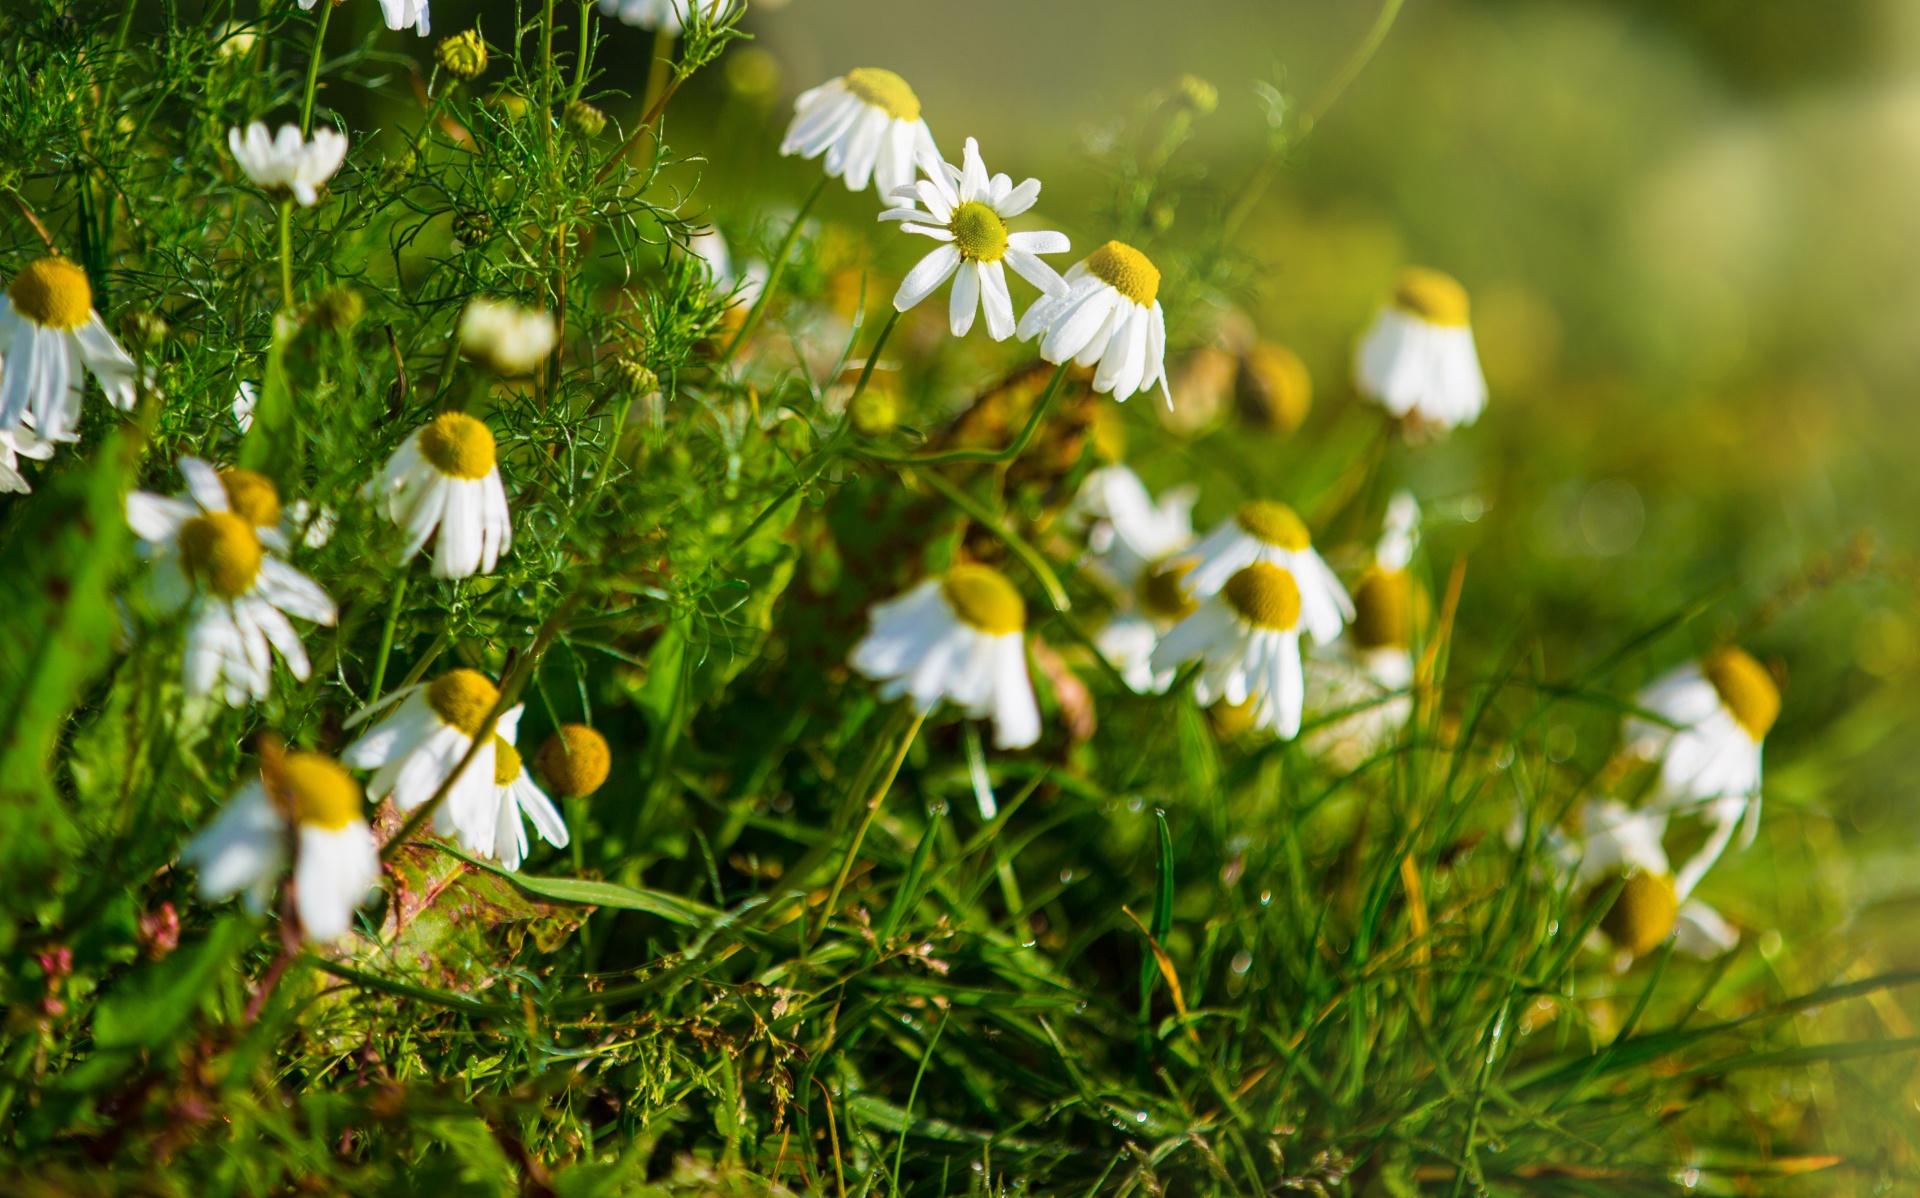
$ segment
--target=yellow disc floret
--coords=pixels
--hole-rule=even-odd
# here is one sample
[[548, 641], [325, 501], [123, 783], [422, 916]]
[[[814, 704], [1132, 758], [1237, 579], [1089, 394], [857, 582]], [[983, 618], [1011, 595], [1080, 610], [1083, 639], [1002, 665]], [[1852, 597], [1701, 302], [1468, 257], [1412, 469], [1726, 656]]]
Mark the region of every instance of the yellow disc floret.
[[1228, 580], [1221, 592], [1229, 606], [1256, 628], [1285, 632], [1297, 627], [1301, 605], [1300, 591], [1292, 574], [1280, 566], [1257, 562], [1240, 570]]
[[1363, 577], [1353, 592], [1356, 613], [1353, 625], [1354, 640], [1361, 648], [1406, 647], [1410, 642], [1412, 615], [1412, 590], [1410, 578], [1404, 570], [1386, 571], [1373, 569]]
[[340, 764], [324, 754], [305, 751], [287, 752], [280, 764], [281, 777], [297, 804], [297, 817], [301, 823], [313, 825], [329, 830], [338, 830], [363, 816], [362, 787]]
[[989, 567], [977, 565], [958, 565], [949, 570], [942, 582], [943, 594], [958, 617], [969, 625], [991, 635], [1002, 635], [1024, 630], [1026, 616], [1025, 603], [1018, 591], [1002, 573]]
[[500, 692], [483, 674], [471, 669], [460, 668], [449, 672], [434, 681], [427, 689], [427, 703], [443, 722], [471, 737], [477, 735], [486, 717], [498, 701]]
[[436, 417], [419, 435], [420, 452], [443, 474], [465, 480], [477, 480], [485, 477], [494, 469], [496, 462], [496, 442], [490, 430], [482, 421], [460, 412], [446, 412]]
[[1235, 519], [1242, 529], [1266, 544], [1291, 551], [1305, 550], [1310, 544], [1310, 535], [1307, 528], [1296, 512], [1286, 504], [1272, 501], [1256, 500], [1242, 505], [1236, 512]]
[[87, 322], [92, 312], [91, 288], [84, 270], [64, 257], [44, 257], [31, 262], [16, 275], [8, 287], [8, 296], [14, 308], [29, 320], [43, 328], [71, 330]]
[[231, 510], [257, 528], [277, 527], [281, 518], [281, 502], [274, 484], [264, 475], [252, 470], [234, 468], [220, 472], [220, 480], [226, 493]]
[[915, 93], [902, 77], [891, 71], [880, 68], [855, 68], [847, 73], [844, 80], [846, 88], [859, 99], [884, 111], [890, 118], [911, 122], [920, 119], [921, 105]]
[[264, 553], [254, 526], [241, 516], [228, 512], [212, 512], [186, 521], [181, 528], [178, 539], [182, 567], [188, 576], [199, 586], [221, 598], [234, 599], [250, 591], [259, 572]]
[[1646, 954], [1665, 940], [1677, 921], [1679, 902], [1673, 882], [1669, 878], [1644, 871], [1636, 871], [1628, 877], [1622, 890], [1600, 925], [1615, 945], [1637, 957]]
[[1085, 261], [1089, 272], [1141, 307], [1151, 307], [1156, 300], [1161, 274], [1143, 253], [1120, 241], [1109, 241], [1091, 253]]
[[1765, 668], [1750, 655], [1737, 647], [1729, 645], [1713, 651], [1701, 663], [1701, 670], [1717, 690], [1722, 702], [1755, 741], [1763, 739], [1774, 723], [1780, 711], [1781, 699], [1778, 688]]
[[593, 794], [606, 780], [610, 771], [610, 752], [605, 738], [594, 729], [580, 724], [562, 724], [543, 744], [537, 756], [537, 765], [550, 790], [558, 796], [576, 798]]
[[954, 237], [954, 244], [963, 258], [983, 263], [999, 262], [1008, 249], [1008, 230], [1005, 220], [991, 207], [981, 201], [965, 201], [956, 207], [947, 227]]
[[1460, 283], [1445, 273], [1427, 268], [1411, 267], [1403, 272], [1396, 288], [1393, 302], [1397, 307], [1434, 325], [1463, 327], [1469, 324], [1469, 302], [1467, 292]]
[[1136, 585], [1136, 593], [1142, 609], [1152, 617], [1165, 620], [1181, 620], [1197, 609], [1197, 603], [1186, 594], [1181, 582], [1194, 565], [1191, 560], [1167, 559], [1150, 565], [1142, 571]]
[[505, 739], [496, 735], [494, 739], [494, 747], [496, 758], [494, 773], [495, 785], [505, 786], [517, 779], [522, 769], [522, 758], [516, 747]]

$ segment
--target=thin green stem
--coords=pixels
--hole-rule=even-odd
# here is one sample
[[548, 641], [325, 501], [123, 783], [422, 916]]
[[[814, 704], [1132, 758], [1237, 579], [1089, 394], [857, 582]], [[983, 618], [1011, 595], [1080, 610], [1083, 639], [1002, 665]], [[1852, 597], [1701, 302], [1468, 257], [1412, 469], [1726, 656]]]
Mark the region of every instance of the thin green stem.
[[381, 696], [397, 625], [408, 583], [407, 577], [402, 576], [395, 587], [384, 623], [373, 677], [366, 703], [370, 705], [378, 701]]
[[569, 96], [570, 101], [580, 100], [586, 80], [590, 53], [593, 43], [592, 12], [591, 0], [581, 0], [579, 7], [580, 13], [580, 42], [574, 66], [574, 77]]
[[301, 131], [303, 138], [311, 135], [318, 75], [324, 52], [324, 40], [334, 4], [333, 0], [322, 0], [311, 52], [301, 111]]
[[943, 1009], [941, 1019], [923, 1054], [910, 1089], [902, 1125], [897, 1142], [891, 1181], [896, 1198], [901, 1194], [899, 1181], [907, 1132], [910, 1126], [919, 1088], [951, 1013], [951, 1007]]
[[929, 466], [956, 463], [1000, 463], [1015, 460], [1025, 451], [1050, 408], [1065, 376], [1069, 363], [1063, 362], [1057, 366], [1045, 390], [1034, 404], [1026, 424], [1014, 442], [1003, 450], [958, 450], [922, 456], [892, 455], [867, 451], [864, 456], [894, 465]]
[[1024, 564], [1043, 588], [1053, 609], [1061, 614], [1070, 610], [1071, 602], [1057, 576], [1041, 555], [1026, 540], [1007, 528], [976, 498], [935, 472], [927, 471], [913, 475], [944, 496], [950, 502], [1005, 544]]
[[866, 812], [848, 848], [824, 906], [819, 927], [812, 938], [816, 943], [825, 933], [864, 840], [897, 776], [925, 718], [924, 714], [916, 712], [891, 759], [885, 775], [872, 792], [866, 806]]
[[785, 272], [792, 249], [811, 210], [825, 189], [831, 177], [824, 172], [801, 206], [774, 257], [769, 274], [745, 320], [720, 357], [720, 364], [728, 362], [758, 324], [762, 315], [776, 291]]
[[555, 121], [553, 106], [556, 88], [556, 74], [553, 56], [553, 36], [555, 0], [543, 0], [540, 47], [543, 129], [547, 143], [551, 146]]
[[280, 203], [278, 227], [280, 248], [280, 266], [283, 309], [290, 312], [294, 309], [291, 221], [292, 200], [285, 200]]

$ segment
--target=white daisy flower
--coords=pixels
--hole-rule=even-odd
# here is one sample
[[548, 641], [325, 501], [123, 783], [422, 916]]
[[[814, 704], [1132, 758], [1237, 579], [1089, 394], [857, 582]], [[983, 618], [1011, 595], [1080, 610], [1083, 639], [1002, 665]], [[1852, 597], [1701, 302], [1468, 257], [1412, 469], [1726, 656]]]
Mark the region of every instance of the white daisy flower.
[[1320, 651], [1308, 662], [1308, 708], [1325, 713], [1355, 708], [1351, 715], [1324, 726], [1312, 737], [1310, 748], [1341, 769], [1354, 769], [1393, 742], [1411, 716], [1414, 661], [1411, 649], [1413, 586], [1407, 568], [1418, 540], [1418, 503], [1403, 490], [1392, 497], [1372, 562], [1353, 591], [1354, 619], [1338, 641]]
[[793, 117], [780, 147], [781, 154], [813, 159], [824, 153], [826, 175], [843, 178], [849, 192], [863, 191], [871, 180], [882, 201], [915, 182], [916, 166], [923, 156], [938, 161], [939, 153], [921, 111], [921, 104], [910, 86], [897, 73], [879, 68], [858, 68], [802, 93], [795, 101]]
[[504, 377], [520, 377], [533, 373], [552, 353], [557, 341], [557, 328], [551, 315], [545, 311], [524, 307], [514, 302], [481, 296], [471, 300], [462, 313], [458, 333], [462, 353], [469, 358], [488, 366]]
[[724, 10], [728, 0], [599, 0], [600, 12], [615, 17], [625, 24], [647, 30], [660, 30], [675, 36], [682, 32], [691, 15], [697, 11], [711, 18]]
[[1033, 304], [1017, 326], [1022, 340], [1041, 335], [1040, 355], [1057, 364], [1071, 360], [1081, 367], [1097, 367], [1092, 388], [1122, 401], [1158, 385], [1172, 407], [1165, 366], [1166, 332], [1164, 313], [1157, 297], [1160, 273], [1141, 251], [1118, 241], [1109, 241], [1066, 272], [1067, 295], [1042, 297]]
[[1396, 417], [1412, 417], [1443, 429], [1474, 423], [1486, 403], [1487, 391], [1469, 322], [1469, 301], [1465, 289], [1447, 274], [1422, 268], [1405, 270], [1391, 301], [1382, 308], [1355, 351], [1356, 387]]
[[29, 262], [10, 282], [0, 304], [0, 429], [12, 430], [30, 423], [39, 437], [55, 442], [76, 440], [86, 373], [93, 373], [110, 402], [124, 411], [135, 404], [137, 364], [105, 327], [93, 305], [91, 287], [83, 269], [66, 258], [48, 257]]
[[571, 840], [565, 822], [547, 795], [534, 781], [524, 766], [521, 755], [508, 735], [496, 732], [492, 833], [476, 851], [495, 858], [507, 869], [518, 869], [528, 852], [529, 844], [522, 815], [531, 821], [542, 838], [557, 848], [565, 848]]
[[237, 385], [231, 409], [236, 426], [243, 435], [249, 432], [252, 426], [253, 416], [259, 401], [258, 385], [250, 381], [242, 380]]
[[1219, 526], [1184, 555], [1194, 563], [1182, 582], [1189, 595], [1199, 599], [1212, 595], [1245, 566], [1259, 562], [1286, 568], [1299, 587], [1302, 628], [1318, 644], [1331, 644], [1354, 614], [1353, 601], [1334, 573], [1312, 547], [1308, 528], [1291, 507], [1274, 501], [1258, 500], [1242, 504], [1233, 517]]
[[1197, 495], [1192, 487], [1173, 488], [1156, 503], [1133, 471], [1118, 464], [1094, 471], [1084, 482], [1076, 504], [1093, 521], [1088, 530], [1088, 571], [1112, 591], [1118, 615], [1095, 636], [1096, 646], [1136, 693], [1161, 693], [1171, 683], [1175, 670], [1154, 670], [1150, 660], [1160, 634], [1191, 614], [1197, 605], [1182, 592], [1180, 582], [1190, 564], [1178, 556], [1193, 540], [1191, 509]]
[[943, 698], [953, 701], [970, 719], [993, 718], [996, 748], [1015, 749], [1031, 746], [1040, 736], [1039, 714], [1026, 662], [1024, 640], [1025, 602], [1007, 577], [989, 567], [964, 564], [953, 567], [942, 577], [923, 580], [904, 594], [872, 608], [870, 630], [851, 653], [850, 665], [864, 676], [883, 683], [879, 694], [887, 701], [907, 694], [920, 715], [930, 714]]
[[[497, 687], [478, 671], [459, 667], [432, 681], [399, 690], [351, 716], [344, 726], [351, 729], [381, 713], [385, 714], [340, 755], [346, 765], [374, 771], [368, 787], [376, 802], [391, 796], [399, 810], [410, 811], [429, 801], [468, 752], [499, 695]], [[494, 856], [501, 808], [496, 780], [502, 743], [511, 746], [524, 705], [517, 705], [500, 714], [491, 739], [482, 745], [434, 815], [436, 832], [456, 840], [470, 851]]]
[[1204, 706], [1222, 700], [1231, 705], [1253, 703], [1253, 724], [1289, 740], [1299, 732], [1304, 700], [1304, 683], [1300, 644], [1303, 593], [1292, 573], [1284, 566], [1257, 560], [1240, 568], [1191, 615], [1162, 637], [1150, 661], [1157, 672], [1197, 659], [1203, 664], [1195, 683], [1195, 699]]
[[238, 790], [216, 820], [186, 847], [181, 858], [199, 869], [201, 897], [214, 901], [244, 891], [249, 909], [264, 914], [284, 868], [290, 823], [297, 833], [293, 902], [306, 940], [331, 943], [350, 930], [354, 911], [369, 897], [380, 874], [378, 851], [363, 814], [361, 788], [341, 766], [323, 754], [291, 750], [269, 768], [273, 782], [258, 777]]
[[1016, 187], [1005, 173], [989, 177], [974, 138], [966, 141], [962, 169], [931, 159], [920, 164], [929, 173], [918, 185], [896, 191], [893, 198], [912, 204], [917, 197], [927, 210], [910, 206], [885, 210], [878, 219], [904, 221], [903, 229], [945, 243], [923, 258], [904, 278], [893, 300], [900, 313], [912, 309], [951, 277], [950, 328], [954, 336], [964, 336], [971, 327], [977, 310], [984, 307], [989, 333], [994, 340], [1006, 340], [1017, 329], [1004, 270], [1007, 266], [1048, 295], [1065, 296], [1069, 288], [1059, 274], [1035, 255], [1066, 252], [1071, 246], [1065, 235], [1054, 231], [1010, 233], [1006, 220], [1030, 209], [1041, 191], [1040, 181], [1030, 178]]
[[1576, 861], [1573, 883], [1576, 893], [1591, 890], [1623, 873], [1627, 875], [1622, 890], [1600, 925], [1615, 946], [1634, 957], [1645, 955], [1674, 934], [1676, 951], [1707, 960], [1733, 948], [1740, 935], [1714, 908], [1691, 896], [1704, 871], [1693, 869], [1698, 857], [1675, 876], [1662, 845], [1667, 827], [1667, 813], [1656, 809], [1632, 809], [1614, 799], [1589, 800], [1583, 808], [1583, 831], [1577, 842], [1562, 842], [1558, 852], [1563, 861]]
[[270, 481], [252, 471], [218, 471], [200, 459], [188, 457], [178, 463], [188, 487], [177, 498], [136, 490], [125, 500], [128, 524], [143, 541], [142, 551], [155, 562], [150, 586], [155, 602], [163, 608], [189, 607], [191, 617], [183, 663], [186, 691], [194, 697], [217, 693], [232, 707], [265, 699], [270, 692], [272, 655], [277, 652], [297, 680], [307, 679], [311, 665], [288, 615], [329, 626], [338, 618], [335, 604], [317, 583], [267, 551], [269, 546], [284, 548], [279, 498]]
[[313, 207], [319, 200], [319, 191], [342, 164], [349, 143], [346, 136], [330, 128], [315, 129], [310, 141], [303, 138], [297, 125], [284, 124], [276, 135], [270, 135], [266, 124], [256, 121], [244, 129], [230, 128], [228, 141], [231, 154], [252, 183], [275, 198], [288, 194], [303, 207]]
[[[384, 19], [388, 28], [395, 31], [412, 26], [419, 36], [427, 36], [430, 32], [429, 0], [380, 0]], [[298, 0], [301, 10], [312, 10], [315, 6], [316, 0]], [[336, 4], [342, 0], [330, 0]]]
[[37, 436], [31, 429], [23, 426], [10, 430], [0, 430], [0, 492], [29, 493], [32, 489], [21, 471], [17, 460], [21, 457], [37, 460], [47, 460], [54, 454], [54, 444]]
[[437, 528], [439, 532], [432, 569], [434, 577], [460, 578], [493, 571], [500, 555], [511, 549], [512, 529], [503, 483], [498, 469], [494, 436], [482, 421], [460, 412], [445, 412], [407, 437], [369, 489], [380, 510], [410, 536], [402, 557], [409, 558], [420, 551]]

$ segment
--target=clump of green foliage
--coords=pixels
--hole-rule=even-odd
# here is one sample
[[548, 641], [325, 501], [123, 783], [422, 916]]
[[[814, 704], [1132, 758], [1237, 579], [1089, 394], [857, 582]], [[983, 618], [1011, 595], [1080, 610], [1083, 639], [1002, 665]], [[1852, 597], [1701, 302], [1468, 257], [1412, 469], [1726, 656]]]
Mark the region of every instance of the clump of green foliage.
[[[143, 13], [40, 1], [0, 16], [0, 276], [54, 250], [86, 269], [98, 310], [151, 375], [131, 415], [89, 398], [81, 438], [0, 505], [0, 965], [9, 1011], [0, 1051], [0, 1171], [20, 1194], [946, 1195], [1035, 1191], [1067, 1195], [1845, 1193], [1914, 1183], [1909, 1067], [1866, 1012], [1912, 975], [1844, 976], [1789, 990], [1754, 940], [1708, 964], [1675, 956], [1670, 941], [1629, 967], [1592, 939], [1617, 891], [1572, 893], [1552, 833], [1605, 776], [1608, 757], [1567, 753], [1562, 728], [1610, 726], [1707, 604], [1638, 630], [1569, 672], [1548, 672], [1525, 633], [1463, 661], [1452, 632], [1473, 575], [1417, 556], [1406, 729], [1356, 766], [1235, 727], [1180, 686], [1135, 695], [1091, 647], [1104, 592], [1082, 572], [1071, 499], [1128, 432], [1154, 482], [1201, 481], [1210, 512], [1261, 495], [1291, 501], [1325, 544], [1369, 541], [1409, 448], [1380, 413], [1356, 410], [1298, 440], [1263, 430], [1179, 443], [1139, 401], [1121, 410], [1070, 374], [1057, 396], [1020, 347], [957, 346], [908, 319], [880, 362], [883, 236], [771, 217], [765, 307], [735, 304], [688, 245], [705, 201], [669, 135], [678, 86], [743, 37], [738, 7], [696, 17], [649, 88], [593, 59], [597, 17], [548, 2], [491, 43], [486, 69], [382, 36], [321, 56], [316, 15], [278, 4], [255, 18], [220, 3]], [[526, 756], [561, 723], [591, 724], [612, 746], [611, 780], [563, 806], [573, 839], [508, 872], [383, 812], [383, 893], [338, 945], [304, 946], [281, 919], [201, 900], [179, 851], [257, 769], [264, 737], [337, 753], [361, 704], [455, 664], [486, 672], [527, 703]], [[338, 627], [311, 632], [312, 676], [239, 709], [184, 698], [181, 624], [147, 608], [123, 499], [132, 488], [173, 492], [183, 454], [256, 468], [335, 527], [292, 558], [340, 603]], [[921, 723], [844, 667], [872, 604], [958, 559], [996, 563], [1023, 586], [1046, 733], [1034, 750], [993, 755], [950, 708]], [[1219, 94], [1193, 79], [1156, 93], [1104, 156], [1113, 186], [1095, 231], [1152, 247], [1178, 338], [1205, 340], [1204, 310], [1249, 280], [1233, 237], [1336, 94], [1302, 107], [1266, 88], [1274, 144], [1245, 189], [1214, 195], [1178, 154]], [[485, 415], [512, 495], [515, 547], [491, 575], [436, 580], [360, 492], [402, 439], [442, 409]], [[227, 150], [227, 130], [271, 113], [345, 127], [353, 147], [319, 206], [285, 209], [248, 185]], [[554, 314], [560, 346], [529, 379], [504, 383], [457, 355], [459, 313], [483, 293]], [[260, 395], [245, 431], [232, 412], [242, 382]]]

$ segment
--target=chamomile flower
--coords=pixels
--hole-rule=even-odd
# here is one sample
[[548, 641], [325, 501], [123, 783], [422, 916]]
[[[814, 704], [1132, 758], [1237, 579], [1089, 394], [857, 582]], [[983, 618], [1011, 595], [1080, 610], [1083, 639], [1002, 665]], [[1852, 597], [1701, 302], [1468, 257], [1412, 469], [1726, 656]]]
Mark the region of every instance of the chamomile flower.
[[269, 552], [269, 547], [284, 547], [278, 494], [269, 480], [250, 471], [218, 471], [199, 459], [188, 457], [178, 463], [187, 488], [179, 497], [134, 490], [126, 500], [127, 520], [154, 564], [151, 586], [155, 603], [165, 609], [187, 608], [191, 614], [183, 665], [186, 691], [194, 697], [218, 693], [231, 707], [265, 699], [270, 692], [272, 657], [277, 652], [296, 679], [306, 680], [311, 665], [290, 616], [329, 626], [338, 618], [335, 604], [319, 585]]
[[461, 352], [466, 356], [487, 366], [505, 378], [521, 377], [533, 373], [552, 353], [557, 340], [557, 328], [551, 315], [545, 311], [522, 306], [511, 301], [480, 296], [471, 300], [463, 310], [458, 330]]
[[30, 423], [38, 437], [57, 442], [76, 440], [86, 373], [91, 372], [112, 404], [125, 411], [136, 401], [137, 364], [106, 329], [93, 305], [91, 286], [82, 267], [58, 256], [32, 260], [13, 277], [0, 301], [0, 429], [11, 430]]
[[901, 188], [893, 197], [911, 205], [916, 198], [927, 207], [889, 208], [878, 219], [904, 221], [903, 229], [944, 243], [926, 256], [905, 276], [894, 298], [894, 309], [905, 313], [953, 278], [949, 308], [952, 335], [964, 336], [972, 326], [977, 310], [984, 308], [990, 337], [999, 342], [1015, 334], [1016, 324], [1005, 274], [1007, 266], [1048, 295], [1065, 296], [1069, 289], [1059, 274], [1036, 255], [1067, 252], [1070, 241], [1060, 232], [1009, 232], [1007, 220], [1030, 209], [1041, 191], [1040, 181], [1030, 178], [1016, 187], [1005, 173], [989, 177], [975, 139], [966, 140], [962, 167], [932, 160], [922, 161], [928, 175], [912, 188]]
[[479, 846], [476, 850], [496, 859], [507, 869], [518, 869], [528, 852], [529, 844], [522, 815], [531, 821], [542, 838], [557, 848], [567, 847], [570, 839], [566, 824], [548, 796], [533, 780], [524, 766], [521, 755], [508, 736], [496, 733], [494, 749], [493, 825], [491, 837], [484, 836], [485, 829], [476, 829]]
[[379, 509], [410, 537], [402, 557], [416, 555], [438, 528], [432, 571], [434, 577], [462, 578], [493, 571], [500, 555], [511, 548], [512, 528], [493, 435], [482, 421], [460, 412], [445, 412], [407, 437], [369, 488]]
[[213, 901], [244, 892], [248, 907], [257, 914], [266, 911], [284, 868], [288, 842], [295, 841], [294, 906], [306, 940], [321, 942], [335, 941], [350, 929], [354, 911], [367, 899], [380, 873], [378, 851], [363, 812], [361, 787], [339, 764], [322, 754], [295, 750], [280, 756], [263, 774], [238, 790], [216, 820], [187, 846], [181, 858], [198, 869], [200, 895]]
[[10, 430], [0, 430], [0, 492], [29, 493], [31, 488], [24, 475], [20, 472], [18, 458], [23, 457], [36, 460], [46, 460], [53, 455], [55, 447], [52, 442], [41, 439], [30, 428], [23, 426]]
[[1233, 516], [1200, 541], [1187, 555], [1194, 563], [1183, 579], [1183, 586], [1193, 598], [1206, 598], [1221, 589], [1228, 580], [1249, 564], [1263, 563], [1284, 567], [1298, 586], [1301, 629], [1318, 644], [1330, 644], [1339, 636], [1343, 625], [1354, 617], [1354, 603], [1338, 579], [1312, 546], [1308, 528], [1292, 508], [1280, 502], [1257, 500], [1242, 504]]
[[[459, 667], [432, 681], [398, 690], [349, 718], [344, 727], [353, 728], [380, 715], [379, 719], [340, 755], [348, 766], [375, 771], [368, 786], [376, 801], [391, 796], [398, 809], [410, 811], [429, 801], [467, 754], [500, 696], [498, 688], [478, 671]], [[513, 743], [523, 704], [500, 714], [490, 739], [481, 745], [466, 769], [456, 778], [435, 816], [435, 829], [471, 851], [493, 855], [501, 807], [496, 780], [500, 745]]]
[[853, 669], [882, 684], [880, 696], [888, 701], [906, 694], [919, 714], [930, 714], [944, 698], [952, 701], [971, 719], [993, 718], [996, 748], [1017, 749], [1033, 745], [1040, 735], [1039, 714], [1026, 662], [1024, 638], [1026, 603], [1007, 577], [989, 567], [963, 564], [953, 567], [944, 576], [923, 580], [899, 597], [874, 606], [869, 630], [850, 655]]
[[1171, 408], [1165, 365], [1166, 331], [1164, 314], [1157, 297], [1160, 273], [1143, 253], [1119, 241], [1110, 241], [1070, 268], [1063, 279], [1069, 289], [1064, 296], [1045, 295], [1032, 305], [1017, 326], [1022, 340], [1041, 336], [1040, 355], [1057, 364], [1071, 360], [1081, 367], [1097, 367], [1092, 388], [1122, 401], [1158, 385]]
[[231, 127], [228, 138], [230, 152], [250, 181], [273, 197], [290, 196], [303, 207], [313, 207], [319, 201], [319, 191], [340, 167], [348, 147], [348, 138], [331, 128], [315, 129], [310, 141], [303, 138], [298, 127], [291, 124], [282, 125], [277, 135], [271, 135], [263, 122], [255, 121], [244, 130]]
[[1289, 740], [1299, 732], [1304, 700], [1304, 682], [1300, 646], [1303, 594], [1293, 574], [1284, 566], [1255, 560], [1237, 570], [1218, 591], [1202, 600], [1197, 609], [1161, 639], [1150, 660], [1155, 671], [1175, 669], [1187, 661], [1198, 660], [1203, 664], [1195, 683], [1195, 698], [1204, 706], [1223, 700], [1230, 705], [1253, 703], [1253, 724]]
[[647, 30], [659, 30], [676, 37], [696, 11], [710, 18], [724, 10], [728, 0], [599, 0], [600, 12], [615, 17], [625, 24]]
[[1312, 739], [1310, 746], [1340, 768], [1353, 769], [1393, 741], [1411, 715], [1414, 662], [1411, 650], [1413, 587], [1407, 568], [1418, 537], [1418, 503], [1404, 490], [1393, 497], [1373, 559], [1352, 592], [1355, 608], [1354, 620], [1339, 640], [1317, 653], [1307, 666], [1309, 707], [1322, 713], [1353, 709], [1353, 714], [1324, 726]]
[[809, 159], [825, 154], [824, 168], [829, 177], [841, 177], [851, 192], [863, 191], [870, 180], [883, 201], [915, 181], [916, 165], [923, 156], [938, 160], [939, 154], [914, 91], [898, 74], [881, 68], [858, 68], [802, 93], [795, 101], [794, 114], [779, 151]]
[[1634, 957], [1645, 955], [1674, 934], [1676, 950], [1706, 960], [1730, 950], [1738, 940], [1738, 933], [1718, 912], [1691, 894], [1704, 872], [1684, 866], [1676, 877], [1671, 868], [1663, 844], [1667, 828], [1667, 813], [1654, 808], [1632, 809], [1612, 798], [1587, 801], [1578, 840], [1561, 842], [1559, 856], [1576, 861], [1573, 883], [1576, 892], [1588, 892], [1625, 873], [1623, 887], [1599, 925], [1616, 947]]
[[1137, 693], [1162, 693], [1171, 682], [1174, 670], [1154, 670], [1150, 658], [1161, 634], [1192, 613], [1196, 605], [1182, 591], [1179, 583], [1188, 566], [1178, 556], [1193, 540], [1191, 509], [1197, 495], [1191, 487], [1172, 488], [1157, 503], [1131, 469], [1117, 464], [1094, 471], [1084, 482], [1077, 501], [1079, 509], [1092, 520], [1088, 530], [1088, 571], [1112, 591], [1117, 615], [1095, 635], [1095, 645]]
[[[418, 35], [427, 36], [430, 32], [430, 21], [429, 0], [381, 0], [384, 20], [390, 30], [398, 30], [412, 26]], [[316, 0], [299, 0], [299, 5], [304, 11], [315, 8]], [[341, 0], [329, 0], [335, 4]]]
[[1488, 395], [1469, 322], [1469, 301], [1465, 289], [1449, 275], [1422, 267], [1405, 270], [1390, 302], [1382, 308], [1355, 351], [1355, 378], [1359, 390], [1395, 416], [1446, 429], [1475, 422]]

